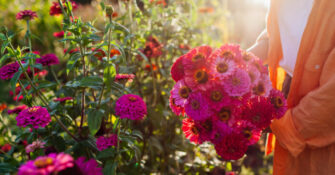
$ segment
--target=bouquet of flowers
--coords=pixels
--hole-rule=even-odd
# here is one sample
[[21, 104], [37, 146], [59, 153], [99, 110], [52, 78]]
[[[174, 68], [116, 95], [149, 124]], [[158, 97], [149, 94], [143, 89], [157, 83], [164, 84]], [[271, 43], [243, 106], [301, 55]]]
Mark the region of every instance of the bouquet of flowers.
[[182, 129], [186, 137], [192, 142], [196, 144], [201, 144], [204, 142], [210, 142], [214, 144], [216, 151], [223, 159], [230, 160], [235, 160], [241, 158], [247, 150], [248, 146], [256, 143], [259, 139], [262, 131], [270, 125], [273, 119], [282, 117], [287, 109], [286, 100], [281, 92], [273, 88], [268, 75], [267, 67], [263, 66], [262, 61], [251, 53], [241, 50], [239, 45], [227, 44], [213, 51], [211, 47], [207, 46], [201, 46], [193, 49], [176, 60], [171, 69], [171, 74], [176, 83], [171, 91], [170, 102], [170, 106], [173, 112], [178, 115], [182, 115], [186, 114], [183, 124]]

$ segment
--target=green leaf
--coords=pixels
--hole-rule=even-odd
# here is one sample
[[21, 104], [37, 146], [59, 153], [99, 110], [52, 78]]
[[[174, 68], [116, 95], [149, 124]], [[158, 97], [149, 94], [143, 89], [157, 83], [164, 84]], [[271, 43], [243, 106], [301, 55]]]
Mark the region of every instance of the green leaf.
[[116, 151], [115, 148], [109, 148], [107, 149], [106, 149], [102, 151], [100, 151], [97, 155], [97, 159], [101, 160], [102, 159], [106, 159], [114, 157], [116, 155]]
[[4, 41], [1, 47], [1, 54], [3, 54], [4, 53], [6, 49], [9, 44], [9, 41]]
[[116, 74], [116, 70], [114, 66], [114, 64], [107, 66], [104, 70], [103, 80], [104, 84], [108, 87], [110, 87], [112, 82], [114, 81]]
[[77, 63], [78, 59], [82, 56], [78, 53], [74, 53], [76, 54], [72, 54], [70, 58], [67, 63], [67, 67], [66, 65], [67, 69], [66, 70], [67, 74], [74, 68], [76, 63]]
[[94, 135], [95, 135], [98, 130], [100, 129], [101, 123], [103, 119], [104, 115], [104, 110], [100, 109], [99, 110], [95, 109], [89, 109], [88, 114], [88, 126], [91, 134]]
[[103, 169], [103, 174], [106, 175], [115, 175], [115, 170], [117, 167], [117, 162], [114, 162], [110, 160], [108, 161], [107, 161], [104, 168]]
[[18, 80], [20, 77], [22, 73], [22, 71], [20, 70], [17, 72], [16, 72], [10, 81], [11, 87], [12, 87], [12, 91], [15, 92], [16, 85], [18, 81]]
[[12, 56], [8, 53], [4, 55], [0, 58], [0, 65], [2, 65], [7, 59], [11, 57]]
[[7, 40], [6, 36], [2, 33], [0, 33], [0, 40], [4, 41]]
[[66, 86], [75, 88], [80, 87], [88, 87], [96, 89], [102, 88], [101, 87], [103, 84], [103, 80], [99, 77], [95, 76], [91, 76], [89, 77], [85, 77], [80, 80], [75, 81], [71, 81], [67, 83], [66, 82]]
[[11, 173], [12, 171], [12, 173], [16, 171], [16, 167], [15, 166], [10, 164], [11, 163], [0, 163], [0, 174]]

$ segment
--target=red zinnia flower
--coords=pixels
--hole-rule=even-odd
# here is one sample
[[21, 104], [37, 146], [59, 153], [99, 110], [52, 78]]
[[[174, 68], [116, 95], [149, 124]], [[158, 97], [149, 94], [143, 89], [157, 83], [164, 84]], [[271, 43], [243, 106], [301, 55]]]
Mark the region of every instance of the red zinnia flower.
[[6, 153], [11, 150], [11, 145], [7, 143], [5, 144], [1, 147], [1, 150]]
[[175, 81], [177, 82], [178, 81], [182, 79], [182, 77], [183, 79], [185, 74], [184, 71], [183, 60], [184, 56], [182, 56], [178, 58], [174, 63], [171, 68], [171, 75], [174, 80]]
[[199, 131], [200, 125], [198, 124], [196, 124], [196, 122], [190, 118], [184, 118], [182, 124], [182, 129], [185, 135], [185, 137], [196, 144], [200, 144], [202, 143], [199, 139], [200, 129]]
[[[53, 16], [55, 15], [59, 15], [62, 14], [61, 8], [59, 3], [57, 2], [53, 2], [51, 7], [50, 8], [49, 14]], [[72, 7], [73, 10], [77, 8], [77, 4], [75, 2], [71, 1]], [[63, 6], [65, 10], [66, 8], [64, 1], [63, 0]]]
[[219, 154], [223, 159], [230, 160], [236, 160], [242, 158], [245, 153], [247, 149], [247, 146], [245, 137], [243, 135], [235, 133], [232, 133], [222, 138], [219, 142], [215, 144], [215, 148], [218, 155]]
[[17, 13], [16, 18], [18, 20], [31, 20], [35, 18], [37, 18], [37, 16], [36, 12], [29, 10], [22, 10], [24, 11], [19, 11], [21, 12]]

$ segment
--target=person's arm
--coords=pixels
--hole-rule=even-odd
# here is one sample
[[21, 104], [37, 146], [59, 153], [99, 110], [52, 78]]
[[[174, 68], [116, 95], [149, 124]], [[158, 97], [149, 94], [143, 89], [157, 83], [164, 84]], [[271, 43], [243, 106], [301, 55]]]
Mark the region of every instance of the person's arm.
[[282, 118], [273, 122], [271, 127], [273, 132], [278, 139], [280, 144], [290, 152], [294, 156], [298, 156], [308, 144], [311, 148], [322, 147], [335, 143], [335, 68], [335, 47], [327, 58], [322, 70], [320, 80], [320, 86], [303, 97], [300, 101], [298, 105], [293, 108], [288, 110]]
[[257, 39], [255, 44], [249, 48], [248, 47], [247, 51], [252, 53], [258, 57], [262, 60], [265, 61], [267, 59], [268, 51], [268, 45], [269, 43], [267, 33], [265, 29], [259, 36]]

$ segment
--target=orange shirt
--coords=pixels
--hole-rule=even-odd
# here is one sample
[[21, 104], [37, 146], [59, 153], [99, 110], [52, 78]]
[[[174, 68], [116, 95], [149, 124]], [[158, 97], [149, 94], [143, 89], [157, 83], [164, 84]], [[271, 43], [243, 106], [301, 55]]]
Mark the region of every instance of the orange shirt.
[[[290, 92], [288, 98], [289, 109], [286, 113], [283, 118], [274, 121], [271, 127], [277, 139], [274, 156], [274, 175], [289, 174], [299, 175], [318, 174], [316, 175], [329, 174], [335, 174], [335, 0], [315, 0], [313, 7], [304, 32], [302, 38], [293, 75]], [[282, 56], [282, 50], [277, 18], [277, 7], [281, 0], [272, 0], [268, 17], [267, 27], [269, 43], [269, 52], [267, 60], [270, 70], [270, 77], [276, 88], [278, 64]]]

